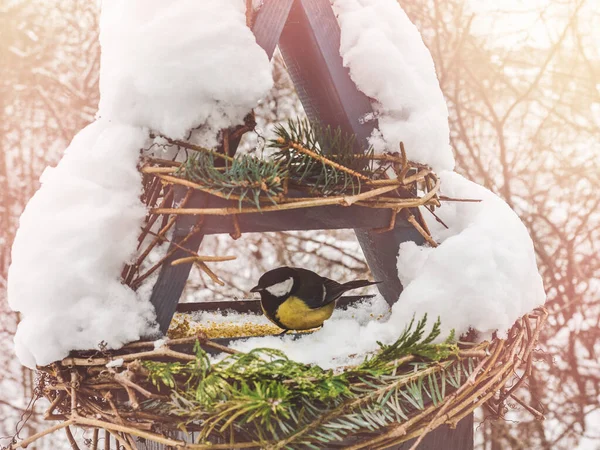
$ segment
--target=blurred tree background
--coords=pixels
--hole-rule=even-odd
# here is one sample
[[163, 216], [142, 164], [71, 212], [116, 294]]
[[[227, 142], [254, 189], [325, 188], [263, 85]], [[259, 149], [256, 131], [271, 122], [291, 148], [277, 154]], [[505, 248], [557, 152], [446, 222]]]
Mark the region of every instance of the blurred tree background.
[[[520, 215], [532, 235], [548, 297], [550, 315], [530, 378], [520, 395], [545, 415], [546, 421], [536, 420], [519, 405], [511, 405], [500, 420], [489, 410], [479, 411], [476, 436], [478, 449], [600, 449], [600, 285], [600, 77], [600, 11], [595, 0], [478, 1], [474, 0], [401, 0], [402, 6], [420, 29], [434, 59], [450, 112], [451, 140], [457, 160], [457, 170], [501, 196]], [[5, 297], [6, 278], [10, 259], [10, 246], [18, 225], [18, 217], [38, 185], [38, 178], [46, 166], [56, 164], [74, 134], [93, 119], [99, 99], [98, 80], [100, 53], [98, 38], [99, 4], [85, 0], [0, 0], [0, 363], [5, 369], [0, 372], [0, 444], [4, 445], [22, 424], [24, 416], [33, 415], [21, 433], [21, 437], [44, 425], [39, 407], [27, 410], [35, 389], [34, 374], [18, 365], [12, 349], [12, 339], [19, 317], [8, 308]], [[241, 297], [262, 272], [282, 263], [307, 266], [334, 278], [364, 277], [368, 270], [352, 232], [285, 233], [244, 236], [240, 241], [214, 237], [202, 244], [207, 253], [234, 254], [252, 263], [240, 267], [234, 262], [220, 265], [219, 274], [228, 284], [222, 288], [196, 273], [188, 285], [185, 298], [193, 300]], [[259, 143], [275, 122], [303, 113], [280, 58], [272, 64], [276, 86], [257, 110], [259, 129], [252, 140]], [[40, 448], [60, 448], [55, 437], [38, 444]]]

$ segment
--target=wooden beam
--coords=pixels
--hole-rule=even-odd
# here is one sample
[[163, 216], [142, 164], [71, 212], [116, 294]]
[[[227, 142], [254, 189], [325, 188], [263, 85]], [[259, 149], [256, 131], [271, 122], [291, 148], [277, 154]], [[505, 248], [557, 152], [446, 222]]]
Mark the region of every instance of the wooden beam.
[[[339, 51], [340, 43], [340, 30], [329, 0], [295, 0], [280, 41], [280, 48], [288, 69], [304, 108], [310, 119], [328, 125], [339, 126], [346, 132], [355, 134], [361, 145], [366, 145], [367, 140], [376, 125], [373, 121], [365, 123], [359, 119], [372, 111], [370, 99], [357, 89], [350, 77], [348, 69], [344, 67]], [[389, 305], [395, 303], [403, 289], [397, 274], [396, 263], [400, 242], [413, 241], [420, 245], [424, 244], [424, 239], [414, 228], [405, 226], [400, 220], [395, 229], [383, 234], [378, 234], [355, 226], [356, 234], [374, 278], [383, 282], [377, 286]]]
[[[234, 225], [236, 219], [241, 233], [314, 230], [357, 229], [383, 229], [388, 228], [392, 220], [393, 212], [387, 209], [376, 209], [354, 205], [350, 206], [330, 205], [296, 210], [271, 211], [259, 213], [241, 214], [235, 216], [205, 216], [202, 227], [202, 232], [206, 235], [232, 233], [237, 231]], [[210, 208], [238, 208], [238, 202], [210, 196]], [[397, 228], [405, 230], [411, 230], [415, 228], [403, 218], [397, 217]], [[191, 231], [194, 225], [194, 221], [188, 221], [187, 230]], [[186, 225], [182, 223], [180, 228]]]
[[[166, 334], [176, 309], [190, 272], [193, 263], [171, 266], [172, 261], [189, 256], [188, 252], [184, 251], [181, 247], [185, 248], [193, 252], [197, 252], [204, 235], [200, 232], [183, 242], [189, 232], [198, 223], [199, 218], [195, 216], [179, 216], [176, 221], [172, 238], [173, 242], [169, 247], [169, 251], [174, 251], [171, 257], [167, 259], [160, 269], [159, 274], [151, 295], [150, 300], [155, 309], [157, 322], [161, 333]], [[208, 207], [208, 197], [205, 193], [191, 196], [188, 207]], [[186, 189], [178, 186], [175, 189], [175, 202], [180, 201], [185, 195]]]
[[280, 36], [288, 17], [292, 4], [294, 0], [265, 0], [258, 11], [252, 28], [257, 42], [265, 51], [271, 60], [275, 49], [280, 39]]
[[[208, 312], [213, 312], [220, 311], [226, 316], [228, 312], [262, 314], [262, 310], [260, 304], [260, 300], [254, 299], [244, 299], [240, 300], [218, 301], [208, 302], [186, 303], [179, 303], [177, 307], [177, 312], [184, 313], [199, 312], [197, 311]], [[363, 295], [361, 296], [344, 296], [339, 299], [336, 304], [336, 309], [345, 309], [349, 306], [374, 297], [374, 295]]]
[[372, 111], [369, 99], [357, 89], [349, 76], [348, 70], [343, 65], [339, 53], [340, 31], [329, 1], [296, 0], [293, 5], [279, 43], [287, 68], [306, 113], [312, 120], [336, 127], [340, 127], [346, 132], [352, 133], [362, 140], [367, 139], [373, 129], [373, 123], [361, 123], [360, 118]]

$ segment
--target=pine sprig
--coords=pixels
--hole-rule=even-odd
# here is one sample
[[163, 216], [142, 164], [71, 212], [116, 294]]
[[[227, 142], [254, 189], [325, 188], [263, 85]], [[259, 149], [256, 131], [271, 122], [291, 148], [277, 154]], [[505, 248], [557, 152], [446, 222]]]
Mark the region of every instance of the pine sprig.
[[[187, 363], [155, 362], [143, 362], [150, 380], [159, 388], [163, 385], [172, 390], [171, 399], [164, 407], [163, 412], [178, 418], [183, 426], [194, 424], [203, 440], [214, 434], [225, 436], [232, 431], [244, 434], [260, 442], [281, 442], [280, 448], [313, 448], [338, 441], [354, 431], [375, 432], [395, 423], [405, 421], [412, 411], [424, 409], [428, 402], [441, 402], [445, 397], [449, 386], [453, 386], [466, 374], [473, 370], [474, 365], [449, 360], [438, 362], [458, 350], [449, 340], [438, 344], [432, 342], [441, 335], [439, 319], [425, 336], [426, 316], [415, 324], [413, 320], [395, 343], [381, 346], [378, 353], [355, 368], [342, 373], [338, 373], [291, 360], [278, 350], [262, 349], [232, 355], [213, 364], [198, 344], [195, 349], [197, 359]], [[399, 365], [393, 362], [407, 355], [414, 355], [420, 359], [409, 364]], [[459, 372], [444, 369], [461, 365]], [[416, 367], [423, 375], [414, 375]]]
[[260, 208], [260, 199], [265, 197], [276, 204], [276, 198], [284, 192], [283, 182], [288, 175], [287, 169], [276, 162], [262, 160], [248, 155], [244, 155], [229, 161], [225, 160], [225, 166], [219, 168], [215, 167], [213, 154], [208, 153], [196, 153], [188, 158], [180, 170], [178, 175], [216, 191], [222, 192], [226, 197], [237, 196], [240, 206], [244, 200], [249, 200]]
[[[360, 192], [361, 186], [361, 177], [374, 179], [375, 173], [368, 163], [373, 151], [372, 147], [366, 150], [358, 149], [365, 155], [360, 158], [356, 158], [357, 146], [355, 136], [344, 132], [339, 128], [323, 127], [305, 120], [289, 120], [286, 126], [279, 125], [275, 130], [277, 137], [269, 142], [269, 147], [280, 150], [273, 155], [273, 160], [280, 162], [288, 169], [292, 180], [298, 183], [312, 184], [320, 192], [325, 195], [329, 195], [344, 192], [350, 189], [355, 194]], [[296, 149], [295, 143], [315, 154], [350, 170], [348, 171], [340, 170]]]
[[431, 344], [441, 335], [441, 323], [439, 318], [437, 319], [428, 335], [424, 337], [427, 319], [427, 314], [418, 322], [413, 330], [415, 320], [414, 317], [398, 339], [392, 345], [386, 345], [379, 343], [381, 350], [377, 355], [368, 360], [363, 363], [362, 367], [366, 369], [371, 368], [376, 368], [393, 360], [402, 358], [403, 356], [412, 355], [423, 357], [435, 361], [447, 358], [458, 351], [458, 347], [453, 342], [455, 338], [453, 330], [449, 336], [442, 344]]
[[246, 155], [242, 155], [232, 159], [228, 158], [221, 160], [224, 165], [215, 168], [215, 152], [194, 147], [197, 151], [187, 158], [176, 175], [205, 187], [209, 190], [222, 193], [224, 197], [238, 199], [240, 207], [243, 201], [248, 201], [260, 208], [262, 201], [267, 200], [276, 203], [285, 192], [285, 184], [290, 183], [308, 188], [309, 193], [324, 196], [345, 193], [357, 194], [361, 192], [361, 182], [379, 176], [379, 171], [375, 171], [371, 168], [372, 162], [369, 158], [374, 152], [370, 148], [360, 157], [355, 157], [356, 145], [354, 136], [342, 132], [340, 128], [333, 129], [329, 127], [323, 128], [307, 121], [297, 120], [276, 128], [277, 138], [269, 142], [268, 147], [276, 150], [269, 161]]

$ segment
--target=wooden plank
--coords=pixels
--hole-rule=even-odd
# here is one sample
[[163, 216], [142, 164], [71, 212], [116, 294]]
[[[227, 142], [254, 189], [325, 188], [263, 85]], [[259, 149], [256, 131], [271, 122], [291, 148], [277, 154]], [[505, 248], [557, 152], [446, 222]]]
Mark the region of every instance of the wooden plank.
[[[376, 125], [374, 121], [362, 124], [359, 118], [372, 111], [369, 98], [357, 89], [350, 77], [348, 69], [344, 67], [339, 51], [340, 41], [340, 31], [329, 0], [297, 0], [294, 4], [280, 40], [280, 47], [288, 69], [306, 112], [311, 120], [334, 126], [340, 126], [344, 131], [355, 134], [363, 145]], [[395, 303], [403, 289], [397, 275], [396, 260], [400, 242], [413, 241], [420, 245], [424, 243], [424, 239], [414, 228], [405, 226], [406, 222], [398, 221], [395, 229], [384, 234], [379, 234], [356, 227], [356, 234], [375, 279], [383, 281], [378, 287], [383, 296], [389, 304]]]
[[373, 123], [361, 123], [360, 118], [372, 111], [369, 99], [365, 95], [358, 91], [349, 76], [348, 69], [344, 68], [339, 53], [340, 32], [329, 1], [296, 0], [293, 6], [280, 40], [279, 45], [288, 70], [307, 115], [313, 120], [335, 127], [339, 126], [347, 132], [353, 133], [360, 139], [365, 139], [370, 135], [373, 128]]
[[279, 41], [281, 33], [287, 20], [292, 4], [294, 0], [265, 0], [257, 14], [252, 28], [257, 42], [265, 51], [271, 60], [275, 49]]
[[[157, 321], [161, 334], [166, 334], [189, 275], [192, 265], [191, 263], [174, 266], [170, 264], [174, 260], [189, 256], [181, 247], [188, 249], [193, 252], [197, 252], [204, 234], [198, 233], [184, 243], [182, 242], [199, 220], [196, 216], [179, 216], [174, 226], [173, 242], [169, 247], [169, 251], [174, 250], [173, 255], [167, 259], [160, 269], [159, 274], [151, 295], [150, 300], [155, 309]], [[208, 195], [192, 195], [187, 206], [194, 207], [206, 207], [208, 203]], [[186, 188], [176, 187], [175, 192], [175, 202], [179, 201], [185, 196]]]
[[[310, 230], [352, 229], [356, 228], [373, 229], [389, 227], [392, 219], [392, 211], [387, 209], [376, 209], [353, 205], [349, 207], [334, 205], [296, 210], [289, 210], [273, 211], [237, 215], [237, 219], [241, 233]], [[203, 223], [203, 233], [207, 235], [230, 233], [235, 232], [233, 216], [206, 216]], [[239, 205], [237, 201], [231, 201], [211, 196], [210, 203], [211, 207], [228, 207], [237, 208]], [[397, 217], [397, 228], [410, 230], [415, 228], [405, 220]], [[192, 229], [194, 223], [189, 223], [188, 229]]]
[[[177, 312], [184, 313], [188, 313], [200, 311], [207, 312], [213, 312], [220, 311], [226, 316], [228, 312], [241, 313], [263, 314], [260, 305], [260, 300], [254, 299], [243, 299], [241, 300], [205, 302], [181, 303], [177, 306]], [[337, 302], [336, 309], [345, 309], [349, 306], [374, 297], [373, 295], [359, 295], [357, 296], [342, 296]]]

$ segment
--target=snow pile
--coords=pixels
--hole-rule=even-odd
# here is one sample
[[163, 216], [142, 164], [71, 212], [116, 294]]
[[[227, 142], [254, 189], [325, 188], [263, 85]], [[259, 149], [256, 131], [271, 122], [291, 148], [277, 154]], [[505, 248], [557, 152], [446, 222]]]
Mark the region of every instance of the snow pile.
[[139, 200], [142, 179], [136, 168], [139, 152], [147, 139], [147, 131], [137, 127], [110, 124], [104, 119], [90, 125], [77, 135], [56, 168], [47, 168], [41, 178], [42, 187], [31, 199], [21, 217], [13, 248], [8, 281], [8, 298], [10, 306], [24, 314], [15, 338], [16, 353], [23, 364], [29, 367], [47, 364], [67, 355], [71, 349], [94, 349], [103, 341], [112, 349], [137, 339], [145, 332], [151, 330], [154, 313], [150, 304], [138, 298], [135, 293], [119, 281], [120, 269], [130, 258], [136, 246], [139, 229], [146, 212]]
[[441, 316], [444, 332], [455, 329], [458, 335], [466, 332], [471, 325], [480, 332], [482, 338], [489, 338], [494, 330], [499, 330], [501, 334], [509, 329], [517, 319], [545, 302], [545, 294], [541, 277], [538, 271], [533, 245], [526, 228], [518, 217], [502, 199], [483, 187], [472, 182], [453, 172], [440, 173], [442, 194], [454, 198], [481, 199], [481, 203], [457, 202], [443, 202], [442, 206], [436, 213], [449, 228], [445, 228], [425, 211], [434, 239], [442, 244], [436, 248], [416, 246], [412, 241], [401, 244], [398, 261], [399, 276], [405, 288], [393, 310], [393, 318], [402, 317], [401, 311], [410, 311], [420, 317], [426, 313], [431, 317]]
[[202, 125], [203, 139], [197, 142], [203, 145], [215, 146], [217, 130], [242, 122], [244, 117], [268, 91], [272, 85], [271, 69], [267, 55], [256, 43], [251, 31], [246, 25], [244, 0], [228, 0], [210, 1], [188, 0], [166, 1], [158, 0], [103, 0], [101, 37], [102, 63], [100, 114], [122, 122], [149, 127], [175, 139], [185, 137], [190, 129]]
[[447, 171], [440, 174], [443, 195], [460, 198], [481, 199], [480, 203], [444, 202], [436, 213], [449, 228], [445, 229], [433, 216], [425, 214], [434, 238], [441, 243], [437, 248], [419, 247], [412, 242], [403, 243], [400, 249], [398, 263], [399, 275], [405, 288], [392, 309], [391, 317], [386, 322], [372, 321], [365, 323], [343, 314], [332, 316], [320, 331], [293, 341], [290, 337], [253, 338], [236, 344], [234, 348], [244, 351], [259, 347], [269, 347], [284, 350], [288, 356], [302, 362], [318, 364], [326, 368], [338, 367], [361, 361], [366, 353], [378, 349], [376, 340], [388, 344], [393, 343], [414, 316], [419, 319], [428, 313], [430, 327], [439, 315], [441, 322], [443, 339], [454, 329], [458, 337], [472, 327], [480, 331], [480, 338], [487, 338], [497, 329], [502, 336], [518, 318], [544, 303], [545, 295], [541, 277], [538, 272], [532, 243], [524, 225], [506, 203], [489, 191], [453, 172]]
[[16, 353], [25, 366], [44, 365], [66, 356], [70, 350], [97, 348], [102, 341], [109, 348], [118, 348], [125, 343], [155, 333], [154, 312], [148, 300], [150, 291], [144, 287], [136, 293], [120, 282], [120, 271], [135, 254], [137, 239], [146, 211], [140, 200], [141, 180], [137, 167], [141, 148], [149, 146], [148, 133], [150, 128], [173, 138], [182, 138], [197, 126], [196, 137], [208, 146], [215, 143], [217, 130], [241, 123], [245, 114], [266, 94], [272, 83], [269, 60], [245, 24], [245, 3], [241, 0], [200, 1], [178, 0], [165, 3], [157, 0], [104, 0], [101, 21], [102, 58], [100, 79], [101, 89], [99, 119], [77, 135], [56, 168], [46, 170], [41, 179], [41, 187], [28, 204], [22, 216], [13, 247], [8, 286], [9, 305], [24, 316], [15, 337]]
[[421, 163], [428, 164], [436, 171], [454, 169], [454, 160], [449, 142], [448, 110], [436, 76], [433, 60], [418, 30], [395, 0], [331, 0], [341, 29], [341, 44], [340, 53], [352, 79], [359, 89], [374, 100], [372, 105], [380, 124], [371, 137], [370, 142], [377, 152], [399, 152], [399, 142], [403, 142], [409, 159]]

